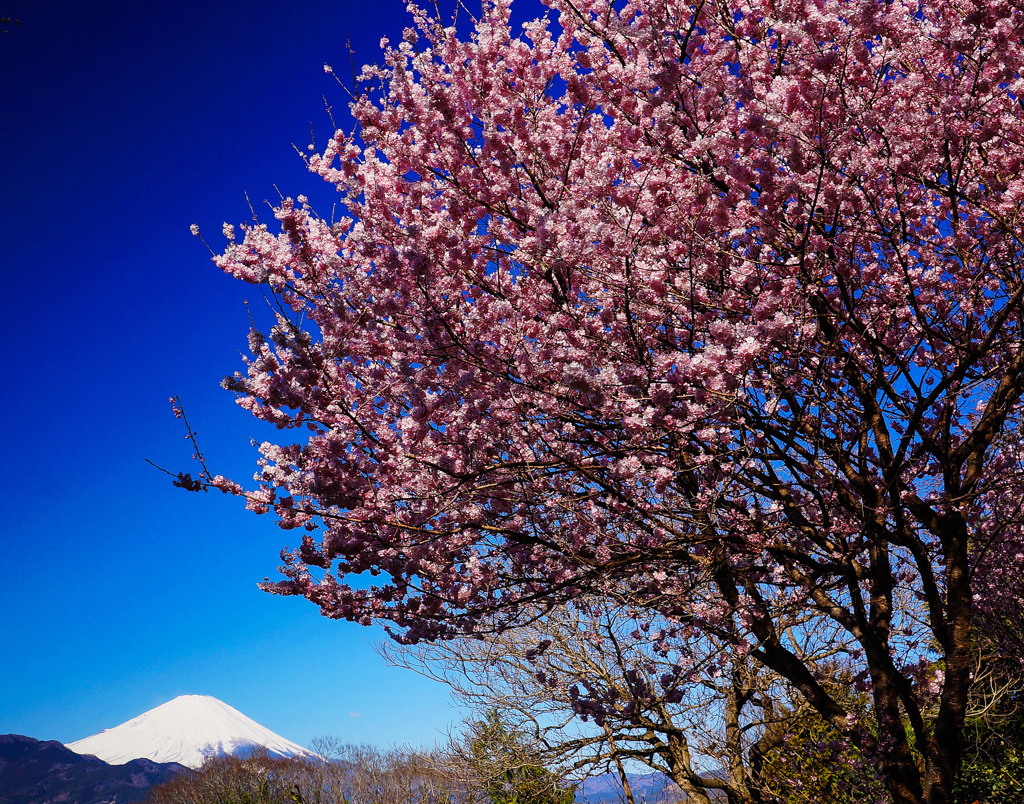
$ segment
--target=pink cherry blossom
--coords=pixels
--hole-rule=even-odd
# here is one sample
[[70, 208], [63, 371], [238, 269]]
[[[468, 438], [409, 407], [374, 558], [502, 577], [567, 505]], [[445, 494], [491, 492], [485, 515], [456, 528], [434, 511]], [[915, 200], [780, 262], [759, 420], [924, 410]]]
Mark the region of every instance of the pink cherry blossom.
[[[268, 288], [281, 303], [268, 333], [252, 333], [246, 368], [225, 382], [246, 409], [286, 431], [283, 445], [264, 444], [256, 490], [216, 477], [212, 484], [307, 532], [268, 591], [307, 597], [329, 617], [386, 622], [406, 641], [472, 633], [486, 616], [511, 627], [537, 602], [604, 594], [664, 617], [731, 636], [738, 651], [784, 678], [836, 729], [874, 751], [894, 802], [947, 801], [960, 755], [975, 620], [987, 630], [1021, 608], [1022, 485], [1024, 116], [1024, 12], [995, 0], [924, 4], [897, 0], [755, 0], [693, 5], [675, 0], [550, 0], [551, 15], [513, 32], [508, 0], [487, 6], [467, 39], [414, 8], [415, 28], [362, 75], [364, 91], [352, 105], [359, 137], [339, 131], [309, 168], [337, 188], [347, 217], [332, 225], [289, 199], [274, 212], [279, 231], [253, 224], [216, 259], [223, 271]], [[878, 735], [852, 735], [849, 715], [803, 658], [790, 624], [803, 617], [831, 624], [871, 692]], [[945, 672], [920, 685], [912, 672], [928, 643]], [[935, 687], [938, 713], [926, 719]]]

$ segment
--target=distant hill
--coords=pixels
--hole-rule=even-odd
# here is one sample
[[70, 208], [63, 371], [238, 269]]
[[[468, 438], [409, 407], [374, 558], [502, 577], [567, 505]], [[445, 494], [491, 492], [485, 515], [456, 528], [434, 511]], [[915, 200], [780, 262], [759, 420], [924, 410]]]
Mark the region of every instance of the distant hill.
[[[682, 796], [677, 787], [664, 775], [654, 772], [647, 774], [627, 774], [636, 804], [659, 804], [678, 801]], [[617, 773], [607, 773], [585, 779], [577, 789], [577, 800], [589, 804], [617, 804], [626, 802], [621, 781]]]
[[[685, 793], [663, 774], [654, 772], [646, 774], [627, 773], [635, 804], [677, 804], [689, 800]], [[620, 777], [617, 773], [611, 772], [585, 779], [577, 788], [576, 801], [580, 804], [627, 804]], [[712, 801], [725, 800], [725, 795], [720, 791], [707, 791]]]
[[157, 763], [144, 758], [121, 765], [113, 766], [93, 756], [81, 756], [56, 741], [41, 741], [21, 735], [0, 735], [0, 804], [125, 804], [142, 800], [152, 786], [166, 781], [186, 768], [179, 763]]

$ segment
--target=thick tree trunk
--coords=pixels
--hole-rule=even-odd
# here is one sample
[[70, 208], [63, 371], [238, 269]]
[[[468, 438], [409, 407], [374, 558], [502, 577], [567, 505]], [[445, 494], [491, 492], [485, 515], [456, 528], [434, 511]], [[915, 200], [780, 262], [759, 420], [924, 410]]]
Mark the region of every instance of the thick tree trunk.
[[691, 801], [697, 804], [712, 804], [699, 776], [693, 768], [692, 758], [684, 735], [676, 734], [669, 737], [669, 750], [667, 758], [670, 769], [670, 777], [688, 797], [686, 801]]
[[875, 715], [880, 731], [879, 741], [882, 754], [880, 769], [883, 781], [895, 804], [923, 804], [925, 797], [919, 770], [910, 749], [906, 730], [902, 720], [898, 697], [894, 689], [892, 674], [880, 670], [872, 673]]
[[[872, 520], [864, 522], [867, 529], [876, 531], [869, 550], [871, 577], [868, 621], [865, 625], [862, 643], [872, 681], [874, 713], [879, 730], [879, 741], [883, 781], [897, 804], [921, 804], [924, 800], [924, 790], [919, 769], [911, 750], [898, 689], [897, 671], [892, 662], [890, 641], [893, 606], [893, 580], [890, 554], [884, 537], [884, 523]], [[872, 511], [877, 509], [878, 501], [872, 498]]]
[[946, 620], [938, 637], [945, 653], [945, 674], [938, 713], [926, 752], [926, 804], [952, 804], [954, 781], [962, 760], [963, 746], [963, 728], [966, 715], [971, 677], [973, 642], [973, 622], [969, 576], [968, 539], [966, 524], [959, 515], [947, 517], [950, 532], [945, 542], [947, 546], [946, 566], [947, 588]]

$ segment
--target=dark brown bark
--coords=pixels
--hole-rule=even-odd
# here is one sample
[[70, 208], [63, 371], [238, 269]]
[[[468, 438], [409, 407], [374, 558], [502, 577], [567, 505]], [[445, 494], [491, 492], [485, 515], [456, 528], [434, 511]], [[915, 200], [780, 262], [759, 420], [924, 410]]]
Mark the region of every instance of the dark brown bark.
[[947, 546], [946, 565], [947, 589], [946, 622], [945, 675], [939, 708], [926, 754], [925, 780], [927, 793], [927, 804], [952, 804], [954, 781], [962, 760], [963, 748], [963, 728], [966, 715], [970, 687], [973, 647], [973, 624], [969, 578], [968, 535], [965, 521], [958, 515], [951, 515], [945, 518], [947, 532], [943, 540]]

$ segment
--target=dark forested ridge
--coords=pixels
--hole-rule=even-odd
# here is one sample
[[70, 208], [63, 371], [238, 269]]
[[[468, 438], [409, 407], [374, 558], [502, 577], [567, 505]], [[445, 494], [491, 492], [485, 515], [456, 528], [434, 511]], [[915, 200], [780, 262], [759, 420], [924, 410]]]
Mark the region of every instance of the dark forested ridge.
[[164, 782], [183, 770], [184, 766], [174, 763], [158, 763], [145, 759], [137, 759], [122, 765], [111, 765], [95, 757], [79, 755], [56, 741], [41, 741], [21, 735], [0, 735], [0, 804], [122, 804], [143, 800], [152, 786]]

